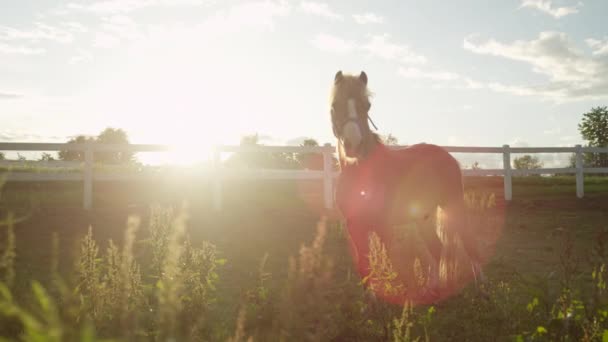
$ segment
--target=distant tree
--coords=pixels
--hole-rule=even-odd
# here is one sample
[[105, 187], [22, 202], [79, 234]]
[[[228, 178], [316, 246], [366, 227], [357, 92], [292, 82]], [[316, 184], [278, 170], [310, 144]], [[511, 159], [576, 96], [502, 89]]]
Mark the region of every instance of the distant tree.
[[[95, 161], [110, 164], [123, 164], [132, 163], [134, 160], [134, 153], [129, 151], [106, 151], [102, 152], [96, 152], [95, 157]], [[129, 141], [127, 133], [121, 129], [107, 128], [99, 134], [94, 142], [100, 144], [128, 145]]]
[[2, 152], [0, 152], [0, 160], [5, 160], [5, 154]]
[[318, 142], [314, 139], [310, 138], [306, 139], [305, 139], [301, 145], [302, 146], [312, 147], [316, 147], [320, 146]]
[[17, 159], [19, 161], [26, 161], [27, 159], [27, 158], [19, 153], [18, 152]]
[[[95, 138], [81, 135], [69, 140], [67, 144], [83, 144], [87, 143], [102, 144], [124, 145], [128, 145], [129, 141], [127, 133], [123, 129], [106, 128]], [[127, 151], [102, 151], [94, 153], [94, 160], [97, 162], [109, 164], [120, 164], [133, 163], [135, 160], [133, 152]], [[85, 157], [85, 151], [67, 150], [61, 150], [58, 154], [59, 159], [65, 161], [84, 161]]]
[[259, 136], [256, 132], [256, 134], [248, 135], [246, 135], [242, 137], [240, 142], [240, 146], [255, 146], [260, 145], [259, 140]]
[[538, 157], [534, 157], [530, 155], [525, 155], [521, 157], [519, 157], [514, 159], [513, 164], [514, 164], [514, 168], [518, 170], [525, 170], [538, 169], [542, 168], [543, 164], [543, 163], [539, 161]]
[[471, 169], [474, 170], [480, 170], [481, 168], [478, 161], [476, 161], [471, 165]]
[[[316, 170], [323, 170], [323, 158], [322, 154], [316, 153], [296, 153], [296, 159], [301, 167], [305, 169]], [[319, 143], [314, 139], [310, 138], [304, 140], [300, 146], [305, 147], [318, 147]]]
[[[226, 165], [231, 166], [255, 168], [284, 169], [290, 169], [297, 168], [298, 164], [293, 153], [275, 152], [258, 152], [240, 151], [235, 153], [227, 160]], [[261, 146], [258, 134], [242, 136], [240, 146], [246, 147], [257, 146]]]
[[[589, 146], [594, 147], [608, 147], [608, 107], [594, 107], [588, 112], [583, 114], [582, 121], [579, 123], [578, 128], [583, 138], [589, 142]], [[592, 166], [603, 167], [608, 166], [608, 154], [604, 153], [593, 153], [591, 159]]]
[[39, 160], [40, 161], [48, 162], [49, 161], [54, 161], [55, 159], [50, 153], [46, 153], [46, 152], [42, 154]]
[[[84, 161], [84, 151], [74, 150], [59, 150], [58, 155], [59, 159], [63, 161]], [[76, 137], [71, 139], [66, 143], [71, 144], [83, 144], [89, 142], [94, 142], [95, 138], [84, 136], [85, 135], [80, 135]]]
[[[594, 167], [596, 164], [596, 155], [593, 153], [588, 152], [584, 152], [583, 154], [582, 152], [582, 157], [583, 167]], [[568, 167], [573, 168], [577, 167], [576, 166], [576, 153], [574, 153], [570, 155], [569, 159], [569, 163]], [[591, 147], [587, 144], [582, 147]]]

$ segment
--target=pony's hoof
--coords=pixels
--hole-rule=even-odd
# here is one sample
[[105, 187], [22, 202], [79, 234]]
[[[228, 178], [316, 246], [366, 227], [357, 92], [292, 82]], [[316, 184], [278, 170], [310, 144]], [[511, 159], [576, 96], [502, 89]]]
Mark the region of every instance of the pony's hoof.
[[427, 286], [422, 289], [418, 295], [418, 301], [425, 304], [435, 304], [439, 301], [441, 294], [441, 292], [439, 288]]

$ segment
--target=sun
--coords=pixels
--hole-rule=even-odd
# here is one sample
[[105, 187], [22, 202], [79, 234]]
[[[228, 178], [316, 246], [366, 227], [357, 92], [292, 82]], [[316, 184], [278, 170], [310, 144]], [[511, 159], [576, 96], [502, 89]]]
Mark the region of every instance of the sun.
[[201, 163], [212, 160], [215, 148], [215, 144], [210, 142], [197, 142], [193, 143], [179, 143], [170, 145], [170, 149], [167, 153], [166, 158], [168, 164], [183, 166], [187, 166]]

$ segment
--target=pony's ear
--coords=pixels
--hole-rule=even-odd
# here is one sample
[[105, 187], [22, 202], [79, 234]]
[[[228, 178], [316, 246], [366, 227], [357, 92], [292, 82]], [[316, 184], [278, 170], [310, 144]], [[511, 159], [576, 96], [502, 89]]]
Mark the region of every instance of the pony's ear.
[[334, 83], [336, 84], [340, 83], [343, 79], [343, 74], [341, 70], [340, 70], [335, 74]]
[[360, 81], [364, 84], [367, 85], [368, 81], [368, 79], [367, 74], [363, 71], [362, 70], [359, 77]]

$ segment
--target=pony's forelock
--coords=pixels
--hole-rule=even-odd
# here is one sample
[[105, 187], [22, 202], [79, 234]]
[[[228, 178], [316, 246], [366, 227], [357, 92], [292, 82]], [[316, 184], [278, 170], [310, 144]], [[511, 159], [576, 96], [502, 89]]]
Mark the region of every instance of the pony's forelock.
[[334, 84], [331, 91], [329, 101], [331, 105], [339, 96], [341, 100], [344, 97], [353, 96], [357, 96], [365, 99], [368, 103], [373, 94], [369, 89], [368, 86], [359, 79], [359, 76], [350, 74], [344, 74], [340, 81]]

